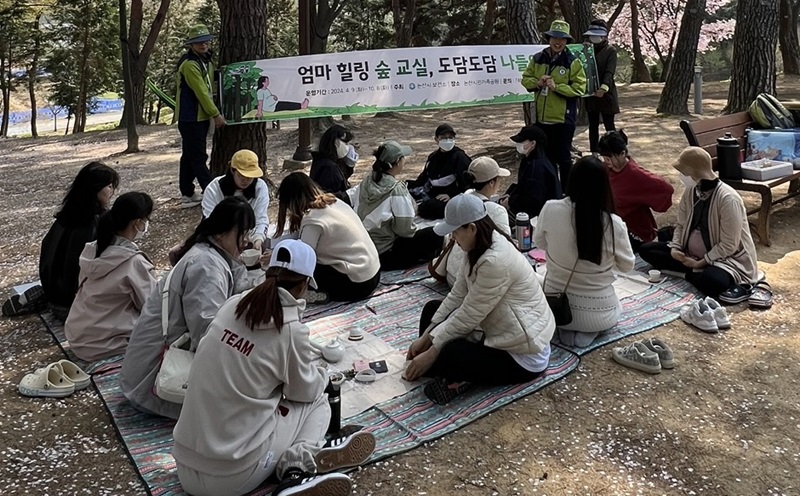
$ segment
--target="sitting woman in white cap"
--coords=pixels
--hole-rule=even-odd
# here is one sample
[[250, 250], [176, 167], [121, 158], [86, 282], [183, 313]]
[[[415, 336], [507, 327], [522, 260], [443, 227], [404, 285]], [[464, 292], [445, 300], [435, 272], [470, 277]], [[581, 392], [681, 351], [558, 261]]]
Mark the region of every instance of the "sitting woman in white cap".
[[278, 237], [282, 236], [288, 219], [290, 234], [297, 236], [316, 251], [317, 267], [314, 275], [319, 284], [320, 292], [310, 292], [307, 298], [310, 303], [322, 303], [329, 298], [339, 301], [355, 301], [368, 297], [377, 286], [380, 278], [380, 261], [378, 253], [359, 217], [348, 204], [330, 193], [324, 193], [314, 181], [302, 172], [295, 172], [285, 177], [279, 188]]
[[394, 141], [387, 141], [378, 147], [374, 154], [376, 158], [372, 174], [366, 176], [360, 184], [358, 190], [357, 212], [369, 234], [380, 256], [381, 270], [406, 269], [432, 260], [442, 248], [442, 238], [435, 233], [432, 228], [418, 229], [415, 225], [416, 205], [406, 186], [405, 182], [397, 180], [397, 176], [403, 171], [406, 157], [412, 153], [411, 148]]
[[[495, 224], [499, 231], [507, 236], [511, 236], [508, 213], [504, 207], [490, 200], [497, 192], [500, 186], [500, 177], [509, 177], [510, 171], [500, 167], [495, 160], [489, 157], [479, 157], [472, 161], [464, 175], [464, 182], [470, 189], [466, 193], [476, 197], [485, 203], [488, 215]], [[454, 284], [463, 264], [465, 252], [455, 243], [455, 239], [451, 236], [440, 258], [446, 265], [446, 275], [447, 283], [451, 288]]]
[[547, 260], [544, 288], [547, 293], [567, 293], [573, 322], [559, 327], [559, 341], [567, 346], [588, 347], [600, 333], [617, 325], [621, 312], [621, 306], [613, 286], [615, 270], [624, 273], [633, 269], [635, 260], [625, 224], [615, 213], [611, 187], [604, 164], [596, 157], [583, 157], [577, 161], [571, 172], [566, 199], [548, 201], [542, 209], [534, 233], [534, 245], [546, 252]]
[[[238, 261], [248, 233], [255, 225], [254, 213], [248, 203], [237, 197], [229, 197], [220, 202], [208, 218], [204, 219], [181, 247], [178, 262], [168, 275], [161, 280], [148, 298], [131, 334], [120, 373], [121, 391], [134, 407], [143, 412], [177, 419], [182, 405], [163, 399], [155, 393], [155, 384], [165, 343], [174, 343], [187, 332], [190, 338], [189, 349], [194, 351], [220, 307], [235, 293], [252, 288], [255, 284], [242, 263]], [[163, 315], [164, 301], [162, 295], [166, 285], [166, 315]]]
[[675, 229], [672, 241], [668, 243], [658, 242], [644, 243], [640, 249], [640, 256], [657, 269], [678, 272], [685, 275], [686, 280], [707, 296], [732, 305], [749, 299], [749, 292], [745, 287], [759, 282], [756, 251], [750, 232], [745, 207], [739, 194], [730, 186], [719, 180], [712, 168], [712, 159], [706, 151], [698, 147], [688, 147], [683, 150], [674, 166], [682, 176], [682, 180], [687, 186], [679, 204]]
[[425, 304], [420, 321], [420, 337], [411, 344], [407, 357], [411, 362], [403, 375], [408, 381], [425, 376], [436, 378], [425, 387], [425, 394], [436, 403], [446, 403], [472, 385], [504, 385], [528, 382], [540, 376], [548, 366], [551, 340], [555, 327], [555, 322], [533, 268], [505, 234], [501, 233], [488, 215], [486, 204], [474, 195], [459, 195], [448, 202], [445, 211], [445, 220], [434, 227], [439, 235], [451, 234], [466, 255], [455, 285], [444, 301], [432, 301]]
[[259, 165], [259, 157], [250, 150], [244, 149], [238, 151], [232, 156], [229, 169], [225, 175], [215, 178], [204, 191], [202, 205], [202, 214], [204, 218], [209, 217], [217, 204], [227, 197], [236, 196], [244, 198], [250, 205], [255, 213], [256, 225], [249, 237], [254, 249], [261, 249], [266, 237], [266, 233], [268, 225], [269, 190], [267, 184], [262, 178], [264, 174]]
[[301, 495], [322, 494], [334, 496], [350, 494], [352, 484], [348, 476], [333, 471], [362, 464], [374, 452], [375, 440], [371, 433], [360, 431], [346, 437], [325, 441], [331, 410], [325, 392], [328, 381], [326, 370], [314, 365], [308, 327], [301, 322], [306, 289], [314, 284], [313, 276], [317, 266], [314, 251], [300, 240], [283, 240], [274, 247], [264, 282], [252, 290], [227, 300], [209, 326], [205, 337], [198, 346], [191, 370], [183, 411], [174, 429], [174, 455], [179, 479], [184, 490], [196, 496], [243, 495], [255, 489], [274, 473], [281, 481], [272, 495]]

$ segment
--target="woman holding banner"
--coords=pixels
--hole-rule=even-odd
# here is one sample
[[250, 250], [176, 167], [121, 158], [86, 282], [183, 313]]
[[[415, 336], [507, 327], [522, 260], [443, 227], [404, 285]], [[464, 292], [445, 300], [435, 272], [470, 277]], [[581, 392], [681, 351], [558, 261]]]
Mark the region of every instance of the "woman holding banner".
[[546, 156], [559, 167], [562, 190], [566, 189], [569, 173], [572, 163], [571, 153], [572, 143], [576, 126], [578, 99], [586, 93], [587, 78], [581, 61], [568, 50], [567, 43], [572, 40], [569, 24], [562, 20], [555, 20], [551, 25], [550, 31], [543, 33], [550, 46], [534, 56], [523, 74], [522, 85], [530, 92], [535, 93], [535, 114], [534, 121], [547, 135]]

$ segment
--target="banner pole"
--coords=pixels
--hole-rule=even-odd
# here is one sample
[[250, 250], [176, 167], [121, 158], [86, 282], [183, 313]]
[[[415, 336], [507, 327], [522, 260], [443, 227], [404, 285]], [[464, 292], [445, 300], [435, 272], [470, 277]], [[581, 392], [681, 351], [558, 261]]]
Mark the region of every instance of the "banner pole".
[[[298, 0], [299, 35], [299, 55], [306, 55], [310, 54], [310, 36], [311, 14], [309, 2], [312, 0]], [[298, 145], [292, 158], [296, 162], [304, 162], [312, 160], [311, 151], [311, 123], [309, 119], [299, 119], [298, 126], [299, 124]]]

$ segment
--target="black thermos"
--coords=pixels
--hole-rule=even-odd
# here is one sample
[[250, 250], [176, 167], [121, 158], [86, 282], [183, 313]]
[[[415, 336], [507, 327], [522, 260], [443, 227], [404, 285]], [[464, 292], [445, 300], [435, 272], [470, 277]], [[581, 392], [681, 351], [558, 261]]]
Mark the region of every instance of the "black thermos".
[[340, 383], [329, 379], [329, 383], [325, 391], [328, 395], [328, 400], [331, 411], [331, 416], [329, 426], [327, 432], [329, 434], [335, 434], [341, 430], [341, 394]]
[[731, 133], [726, 133], [723, 137], [717, 138], [717, 143], [716, 147], [717, 153], [717, 167], [720, 179], [727, 180], [742, 180], [741, 157], [741, 151], [739, 142], [736, 138], [732, 137]]

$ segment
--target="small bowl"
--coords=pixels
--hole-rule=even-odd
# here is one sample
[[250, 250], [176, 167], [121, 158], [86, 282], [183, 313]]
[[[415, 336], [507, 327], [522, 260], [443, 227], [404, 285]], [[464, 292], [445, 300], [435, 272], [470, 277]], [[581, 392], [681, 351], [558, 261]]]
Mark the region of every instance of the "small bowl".
[[651, 270], [648, 272], [649, 278], [649, 282], [656, 283], [662, 280], [662, 274], [660, 270]]
[[241, 258], [244, 264], [248, 267], [254, 266], [259, 262], [261, 255], [261, 251], [256, 249], [246, 249], [241, 254]]

